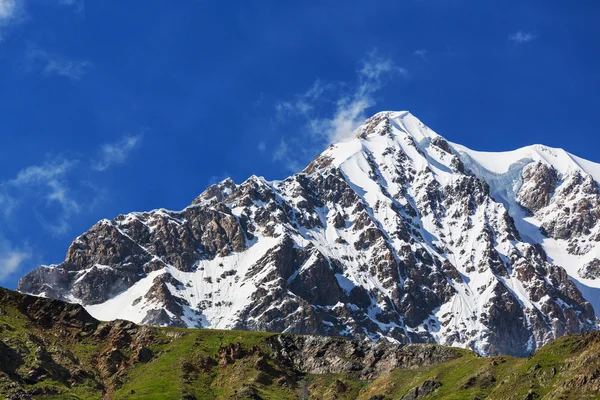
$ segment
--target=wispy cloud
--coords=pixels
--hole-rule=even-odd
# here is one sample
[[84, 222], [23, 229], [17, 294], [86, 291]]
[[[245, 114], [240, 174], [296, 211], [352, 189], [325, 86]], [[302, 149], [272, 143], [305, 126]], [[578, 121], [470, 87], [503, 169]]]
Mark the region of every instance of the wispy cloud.
[[318, 80], [313, 83], [313, 84], [306, 92], [296, 95], [293, 100], [284, 101], [276, 103], [275, 107], [276, 115], [279, 122], [290, 115], [309, 115], [310, 112], [314, 110], [315, 103], [319, 101], [325, 92], [333, 88], [333, 84], [325, 84]]
[[376, 105], [375, 95], [387, 81], [399, 77], [407, 78], [409, 74], [407, 70], [397, 65], [389, 58], [381, 56], [374, 50], [366, 56], [360, 63], [356, 73], [356, 79], [355, 83], [341, 82], [334, 83], [318, 80], [306, 91], [295, 96], [291, 100], [279, 102], [275, 104], [276, 126], [291, 122], [298, 122], [298, 117], [303, 127], [301, 131], [309, 133], [309, 138], [301, 139], [295, 136], [290, 136], [282, 138], [272, 154], [273, 161], [284, 163], [289, 170], [298, 171], [301, 164], [300, 158], [313, 155], [326, 144], [342, 140], [348, 137], [368, 117], [367, 112]]
[[41, 200], [45, 206], [53, 210], [53, 216], [52, 220], [44, 218], [40, 211], [33, 209], [45, 229], [57, 235], [67, 233], [70, 218], [81, 211], [81, 204], [76, 201], [69, 184], [69, 176], [78, 162], [56, 157], [42, 164], [30, 166], [20, 170], [14, 178], [0, 183], [0, 204], [4, 203], [8, 206], [5, 210], [5, 215], [10, 215], [26, 198], [35, 203]]
[[42, 182], [47, 183], [54, 182], [58, 179], [62, 178], [66, 173], [74, 164], [74, 162], [66, 160], [55, 160], [57, 161], [48, 162], [42, 165], [37, 165], [28, 167], [18, 172], [16, 177], [9, 182], [14, 185], [21, 186], [29, 184]]
[[2, 44], [7, 36], [7, 33], [12, 25], [15, 25], [25, 20], [26, 15], [25, 8], [23, 2], [25, 0], [0, 0], [0, 44]]
[[102, 145], [98, 158], [99, 159], [92, 164], [92, 169], [99, 171], [103, 171], [113, 166], [124, 163], [132, 151], [141, 144], [142, 136], [140, 133], [140, 135], [130, 136], [126, 136], [117, 142], [113, 143], [109, 143]]
[[376, 52], [372, 52], [362, 61], [362, 65], [358, 72], [360, 82], [362, 86], [368, 86], [369, 89], [378, 89], [383, 77], [387, 74], [397, 73], [406, 76], [409, 72], [404, 68], [396, 66], [391, 59], [378, 56]]
[[4, 216], [10, 216], [14, 210], [18, 205], [17, 199], [11, 195], [8, 191], [6, 187], [6, 182], [0, 182], [0, 208]]
[[88, 71], [91, 66], [91, 62], [84, 60], [77, 60], [67, 57], [51, 53], [32, 45], [27, 51], [26, 56], [27, 64], [30, 71], [38, 71], [47, 76], [55, 76], [64, 77], [73, 80], [80, 80]]
[[209, 186], [212, 185], [219, 183], [228, 178], [230, 178], [230, 174], [226, 171], [225, 171], [220, 174], [210, 176], [208, 180], [208, 184]]
[[258, 149], [260, 153], [264, 153], [266, 150], [266, 145], [265, 141], [260, 141], [257, 146], [257, 150]]
[[0, 217], [9, 221], [19, 217], [18, 212], [25, 211], [29, 215], [35, 216], [43, 228], [54, 235], [59, 236], [69, 232], [73, 218], [77, 215], [91, 210], [106, 198], [105, 191], [83, 177], [93, 168], [97, 171], [103, 171], [111, 167], [125, 162], [130, 151], [138, 146], [142, 135], [125, 137], [116, 143], [106, 144], [100, 148], [98, 161], [91, 165], [84, 161], [80, 155], [69, 158], [62, 156], [49, 156], [45, 162], [29, 166], [21, 169], [11, 178], [0, 182]]
[[413, 52], [414, 57], [415, 56], [421, 58], [425, 61], [427, 61], [428, 50], [424, 49], [418, 49]]
[[21, 0], [0, 0], [0, 26], [5, 26], [11, 23], [18, 21], [22, 15], [24, 10], [23, 5]]
[[32, 258], [32, 252], [26, 248], [16, 248], [8, 241], [0, 237], [0, 282], [5, 281], [8, 277], [22, 269], [24, 263], [28, 260]]
[[394, 76], [408, 77], [408, 70], [397, 66], [388, 58], [379, 57], [376, 53], [372, 51], [362, 62], [357, 72], [357, 83], [356, 89], [337, 98], [335, 109], [332, 116], [323, 118], [311, 118], [309, 122], [313, 134], [322, 136], [329, 142], [339, 141], [347, 137], [367, 118], [366, 111], [375, 105], [374, 95], [382, 86], [387, 78]]
[[58, 0], [58, 4], [64, 6], [71, 7], [77, 12], [83, 12], [85, 8], [85, 5], [84, 0]]
[[301, 165], [296, 159], [292, 151], [290, 151], [290, 144], [283, 138], [281, 138], [279, 143], [273, 152], [272, 156], [272, 160], [277, 162], [281, 162], [285, 165], [286, 169], [292, 172], [297, 172], [302, 169]]
[[6, 20], [12, 18], [16, 8], [16, 2], [13, 0], [0, 0], [0, 20]]
[[89, 61], [79, 61], [62, 58], [57, 58], [55, 59], [48, 59], [46, 65], [43, 70], [44, 74], [49, 75], [55, 75], [69, 78], [75, 80], [80, 79], [86, 72], [90, 65]]
[[525, 43], [530, 42], [536, 39], [537, 38], [537, 34], [530, 32], [519, 31], [509, 36], [509, 40], [510, 40], [517, 43]]

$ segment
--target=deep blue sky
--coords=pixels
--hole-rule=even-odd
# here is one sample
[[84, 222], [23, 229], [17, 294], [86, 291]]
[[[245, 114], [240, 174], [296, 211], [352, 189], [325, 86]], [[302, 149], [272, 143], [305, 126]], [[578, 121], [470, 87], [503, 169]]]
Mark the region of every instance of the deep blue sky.
[[112, 218], [121, 213], [159, 208], [182, 209], [209, 184], [230, 175], [238, 183], [254, 173], [270, 179], [283, 178], [310, 161], [327, 142], [365, 116], [381, 110], [408, 110], [447, 139], [480, 150], [507, 150], [540, 142], [600, 163], [597, 114], [600, 103], [600, 1], [522, 0], [493, 1], [465, 0], [347, 1], [244, 1], [180, 0], [176, 1], [0, 0], [0, 256], [0, 285], [14, 287], [19, 277], [39, 264], [60, 263], [71, 240], [101, 218]]

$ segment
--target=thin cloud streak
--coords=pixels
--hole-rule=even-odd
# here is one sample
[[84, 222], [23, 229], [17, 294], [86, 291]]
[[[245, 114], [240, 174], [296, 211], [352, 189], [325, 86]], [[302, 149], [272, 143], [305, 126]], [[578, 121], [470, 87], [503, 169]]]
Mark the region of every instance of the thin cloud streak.
[[[88, 170], [80, 157], [69, 159], [62, 157], [52, 157], [43, 163], [29, 166], [19, 170], [13, 178], [0, 182], [0, 207], [2, 211], [1, 217], [7, 220], [14, 217], [15, 210], [27, 207], [27, 212], [37, 217], [39, 222], [44, 229], [57, 236], [63, 235], [69, 232], [72, 218], [79, 214], [89, 211], [103, 198], [102, 189], [96, 187], [88, 181], [79, 179], [78, 172]], [[103, 145], [99, 151], [100, 157], [96, 164], [92, 165], [96, 171], [103, 171], [111, 167], [125, 162], [130, 151], [139, 145], [142, 135], [125, 137], [116, 143]]]
[[430, 53], [425, 49], [418, 49], [413, 52], [413, 55], [422, 59], [425, 61], [429, 61], [427, 59], [427, 55]]
[[51, 221], [44, 219], [39, 212], [34, 210], [43, 227], [54, 234], [59, 235], [67, 232], [70, 218], [81, 211], [82, 205], [74, 199], [69, 184], [69, 175], [79, 161], [56, 158], [39, 165], [30, 166], [19, 171], [15, 178], [0, 183], [0, 204], [6, 204], [5, 216], [9, 216], [18, 207], [22, 205], [23, 199], [41, 200], [45, 201], [45, 207], [58, 207], [55, 218]]
[[123, 164], [134, 149], [138, 147], [142, 139], [142, 135], [129, 136], [125, 136], [116, 143], [109, 143], [102, 145], [99, 156], [99, 160], [92, 164], [92, 169], [98, 171], [104, 171], [116, 165]]
[[324, 84], [318, 80], [313, 83], [313, 85], [305, 92], [295, 96], [294, 100], [288, 101], [278, 102], [275, 107], [277, 122], [282, 122], [288, 115], [302, 115], [306, 116], [314, 110], [314, 105], [321, 99], [325, 92], [331, 90], [334, 86], [331, 84]]
[[23, 268], [25, 262], [32, 258], [32, 253], [29, 249], [23, 248], [16, 248], [8, 241], [0, 237], [0, 282], [4, 281], [13, 274], [19, 271]]
[[260, 141], [257, 146], [257, 148], [260, 153], [264, 153], [266, 150], [267, 145], [266, 144], [264, 141]]
[[72, 7], [75, 11], [75, 12], [79, 13], [83, 12], [85, 8], [85, 4], [83, 0], [59, 0], [57, 4], [68, 7]]
[[281, 138], [279, 143], [273, 152], [272, 157], [273, 162], [281, 162], [285, 165], [286, 169], [292, 172], [299, 172], [302, 168], [301, 164], [294, 158], [292, 152], [290, 148], [290, 144], [283, 138]]
[[91, 66], [90, 62], [86, 60], [76, 60], [71, 58], [50, 53], [33, 45], [27, 51], [26, 58], [29, 71], [39, 71], [45, 76], [55, 76], [64, 77], [73, 80], [79, 80], [87, 73]]
[[519, 31], [509, 37], [510, 40], [517, 43], [525, 43], [530, 42], [536, 39], [537, 35], [535, 33], [529, 32]]

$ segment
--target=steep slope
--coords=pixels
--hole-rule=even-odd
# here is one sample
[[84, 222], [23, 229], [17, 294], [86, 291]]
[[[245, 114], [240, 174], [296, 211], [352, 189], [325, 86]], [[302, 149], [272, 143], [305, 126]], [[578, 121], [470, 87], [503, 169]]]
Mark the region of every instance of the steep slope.
[[600, 180], [600, 164], [593, 163], [575, 156], [562, 150], [540, 145], [531, 146], [511, 152], [501, 153], [476, 152], [459, 145], [453, 145], [466, 165], [491, 186], [493, 197], [505, 204], [523, 237], [529, 242], [541, 244], [551, 262], [564, 268], [586, 298], [593, 306], [595, 310], [600, 310], [600, 228], [598, 222], [600, 215], [600, 192], [597, 185]]
[[90, 317], [81, 306], [0, 290], [0, 396], [9, 400], [94, 399], [235, 399], [406, 400], [419, 398], [452, 399], [591, 399], [600, 396], [600, 360], [597, 356], [600, 346], [599, 332], [563, 337], [542, 348], [527, 360], [507, 357], [482, 358], [467, 350], [431, 345], [398, 345], [385, 342], [353, 341], [337, 337], [301, 336], [251, 332], [144, 327], [123, 321], [101, 323]]
[[[595, 240], [598, 184], [583, 168], [574, 170], [550, 163], [542, 156], [523, 159], [521, 154], [497, 155], [497, 160], [449, 143], [407, 112], [385, 112], [374, 115], [347, 140], [330, 146], [303, 171], [282, 181], [270, 182], [254, 176], [239, 185], [228, 179], [207, 189], [188, 207], [179, 212], [163, 210], [122, 215], [111, 221], [103, 220], [73, 242], [63, 264], [40, 267], [20, 280], [19, 291], [81, 303], [93, 316], [101, 320], [124, 319], [143, 324], [336, 335], [377, 340], [382, 338], [401, 343], [427, 342], [471, 348], [481, 354], [526, 355], [558, 336], [597, 329], [597, 319], [592, 306], [577, 287], [580, 268], [590, 277], [599, 267], [591, 261], [590, 267], [568, 265], [571, 276], [553, 261], [569, 255], [567, 248], [588, 249], [577, 240]], [[558, 244], [554, 249], [536, 226]]]

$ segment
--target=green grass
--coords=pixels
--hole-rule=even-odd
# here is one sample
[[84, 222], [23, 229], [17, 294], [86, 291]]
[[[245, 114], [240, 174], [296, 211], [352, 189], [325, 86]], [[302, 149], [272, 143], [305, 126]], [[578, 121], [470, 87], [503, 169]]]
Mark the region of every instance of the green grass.
[[[244, 369], [237, 365], [225, 367], [231, 369], [225, 371], [219, 376], [216, 366], [211, 373], [198, 373], [194, 382], [190, 384], [183, 381], [183, 373], [182, 368], [185, 362], [193, 363], [200, 358], [215, 357], [221, 348], [234, 343], [241, 343], [243, 348], [249, 350], [256, 346], [262, 345], [264, 339], [273, 335], [268, 333], [212, 330], [165, 329], [162, 333], [163, 337], [158, 339], [167, 339], [170, 335], [181, 335], [165, 345], [158, 345], [149, 347], [156, 354], [161, 354], [158, 358], [146, 364], [140, 364], [129, 373], [123, 385], [116, 393], [116, 398], [125, 399], [153, 399], [180, 398], [183, 391], [201, 398], [214, 398], [218, 396], [231, 395], [240, 382], [251, 380], [257, 374], [249, 368]], [[222, 385], [215, 386], [212, 381], [219, 380], [224, 381]], [[227, 382], [227, 378], [232, 378], [233, 382]]]
[[[61, 399], [98, 400], [103, 398], [102, 386], [114, 399], [179, 399], [187, 395], [200, 399], [227, 399], [248, 397], [255, 394], [266, 400], [281, 400], [306, 398], [328, 400], [367, 400], [377, 395], [390, 400], [399, 399], [428, 380], [442, 383], [428, 398], [464, 400], [481, 399], [522, 400], [531, 393], [541, 399], [600, 399], [600, 332], [559, 338], [527, 359], [507, 357], [482, 358], [467, 350], [458, 350], [461, 357], [425, 368], [398, 369], [372, 380], [363, 379], [355, 373], [337, 374], [304, 374], [272, 357], [266, 339], [277, 334], [257, 332], [148, 328], [152, 339], [148, 346], [155, 356], [148, 364], [135, 361], [136, 346], [121, 346], [120, 351], [128, 360], [119, 372], [117, 383], [97, 371], [98, 359], [113, 346], [92, 332], [84, 336], [79, 329], [59, 326], [55, 329], [42, 329], [15, 307], [2, 305], [0, 310], [0, 362], [0, 397], [9, 395], [17, 389], [27, 391], [38, 390], [49, 394], [31, 396], [37, 400], [56, 400]], [[21, 379], [11, 383], [11, 362], [15, 365], [15, 374], [25, 377], [43, 364], [53, 368], [85, 371], [88, 375], [69, 381], [55, 374], [33, 385]], [[218, 355], [225, 347], [239, 343], [245, 355], [228, 364]], [[44, 361], [40, 354], [50, 354], [50, 363]], [[10, 351], [17, 352], [22, 359], [21, 363]]]

